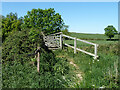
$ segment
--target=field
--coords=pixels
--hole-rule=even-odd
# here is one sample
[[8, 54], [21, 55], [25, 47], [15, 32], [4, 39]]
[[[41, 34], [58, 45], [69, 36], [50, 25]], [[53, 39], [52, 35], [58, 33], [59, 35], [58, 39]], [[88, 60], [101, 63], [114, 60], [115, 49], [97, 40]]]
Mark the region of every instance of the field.
[[[64, 46], [62, 50], [58, 50], [52, 51], [52, 54], [42, 53], [40, 57], [40, 67], [42, 71], [45, 70], [39, 74], [36, 70], [36, 65], [29, 64], [31, 63], [31, 62], [29, 58], [22, 64], [15, 62], [15, 65], [8, 64], [11, 62], [4, 64], [3, 65], [2, 70], [3, 70], [2, 74], [3, 78], [3, 88], [111, 88], [115, 87], [115, 88], [119, 87], [118, 68], [118, 57], [118, 41], [109, 41], [105, 40], [109, 38], [101, 34], [87, 34], [75, 33], [71, 33], [71, 36], [86, 40], [94, 43], [99, 44], [98, 49], [98, 54], [99, 58], [96, 60], [93, 59], [93, 57], [78, 51], [76, 52], [78, 53], [74, 54], [74, 50], [71, 48]], [[86, 44], [81, 42], [77, 42], [77, 47], [93, 53], [94, 53], [94, 47], [88, 44]], [[74, 41], [72, 40], [66, 39], [68, 40], [64, 40], [65, 43], [73, 45]], [[114, 39], [118, 39], [118, 38], [117, 34]], [[53, 71], [49, 71], [49, 67], [50, 67]], [[52, 61], [55, 65], [51, 64]], [[53, 65], [52, 67], [50, 66]]]
[[[80, 68], [77, 69], [77, 72], [81, 72], [82, 74], [83, 80], [78, 83], [72, 84], [73, 86], [71, 87], [80, 88], [87, 88], [91, 87], [100, 88], [107, 88], [118, 87], [118, 53], [118, 41], [107, 41], [108, 38], [102, 34], [87, 34], [75, 33], [71, 33], [71, 36], [86, 40], [94, 43], [99, 44], [98, 49], [98, 54], [99, 58], [96, 60], [94, 60], [92, 56], [87, 55], [81, 52], [77, 51], [77, 54], [74, 54], [74, 50], [70, 48], [66, 47], [60, 52], [61, 51], [55, 51], [56, 55], [59, 56], [67, 58], [71, 63], [71, 61]], [[77, 42], [77, 47], [81, 48], [87, 51], [94, 53], [94, 47], [88, 44], [83, 43], [81, 42]], [[72, 40], [64, 40], [64, 42], [73, 46], [74, 41]], [[114, 39], [118, 39], [118, 38], [117, 34], [114, 38]], [[75, 74], [74, 72], [72, 73]], [[74, 71], [76, 70], [72, 70]]]

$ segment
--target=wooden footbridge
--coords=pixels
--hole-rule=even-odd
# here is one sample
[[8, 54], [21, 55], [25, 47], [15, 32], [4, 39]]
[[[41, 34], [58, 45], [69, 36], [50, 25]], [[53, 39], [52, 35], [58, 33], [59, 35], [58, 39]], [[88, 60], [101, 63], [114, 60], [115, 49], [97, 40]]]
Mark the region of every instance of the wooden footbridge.
[[[66, 37], [74, 40], [74, 46], [68, 45], [70, 44], [64, 43], [64, 45], [65, 45], [74, 49], [74, 53], [76, 53], [76, 51], [80, 51], [89, 55], [93, 56], [95, 60], [96, 58], [97, 60], [98, 55], [97, 54], [97, 50], [98, 44], [92, 43], [84, 40], [78, 39], [79, 38], [68, 36], [61, 33], [63, 32], [58, 32], [60, 33], [51, 34], [47, 36], [45, 36], [42, 32], [43, 36], [43, 37], [45, 44], [48, 48], [53, 50], [58, 49], [62, 49], [63, 46], [63, 37]], [[85, 43], [89, 44], [94, 45], [94, 53], [91, 53], [81, 49], [77, 48], [77, 43], [76, 42], [77, 40], [82, 42]]]

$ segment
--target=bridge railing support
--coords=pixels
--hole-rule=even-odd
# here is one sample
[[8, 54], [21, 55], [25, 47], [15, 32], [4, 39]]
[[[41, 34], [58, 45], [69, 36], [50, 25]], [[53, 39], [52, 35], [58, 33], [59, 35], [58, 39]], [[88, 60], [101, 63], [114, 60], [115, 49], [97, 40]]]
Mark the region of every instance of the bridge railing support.
[[62, 49], [62, 34], [60, 34], [60, 49]]

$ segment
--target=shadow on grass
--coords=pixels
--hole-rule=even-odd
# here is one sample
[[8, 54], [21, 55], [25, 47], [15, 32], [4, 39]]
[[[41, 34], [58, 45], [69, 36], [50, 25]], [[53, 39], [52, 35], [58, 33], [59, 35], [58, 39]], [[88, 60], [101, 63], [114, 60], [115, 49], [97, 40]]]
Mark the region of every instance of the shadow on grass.
[[119, 39], [106, 39], [106, 41], [119, 41]]

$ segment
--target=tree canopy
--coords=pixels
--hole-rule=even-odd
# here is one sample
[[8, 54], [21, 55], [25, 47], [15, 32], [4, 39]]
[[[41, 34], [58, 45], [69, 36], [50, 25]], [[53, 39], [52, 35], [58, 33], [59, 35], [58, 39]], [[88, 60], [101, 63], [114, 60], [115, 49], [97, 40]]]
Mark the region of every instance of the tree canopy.
[[117, 32], [116, 28], [112, 25], [107, 26], [104, 30], [105, 30], [105, 35], [109, 37], [111, 40], [112, 36], [113, 38], [114, 36]]
[[18, 19], [17, 14], [16, 12], [15, 14], [11, 12], [10, 14], [6, 15], [6, 17], [3, 16], [2, 19], [2, 41], [4, 41], [7, 36], [8, 38], [8, 35], [14, 31], [20, 31], [21, 29], [21, 23], [22, 25], [21, 20]]
[[45, 9], [46, 10], [41, 9], [37, 8], [39, 9], [32, 9], [32, 10], [27, 12], [27, 15], [24, 16], [24, 22], [23, 27], [32, 28], [38, 28], [39, 29], [40, 28], [45, 34], [49, 34], [59, 32], [63, 25], [64, 24], [60, 14], [59, 13], [55, 13], [55, 10], [53, 8]]

